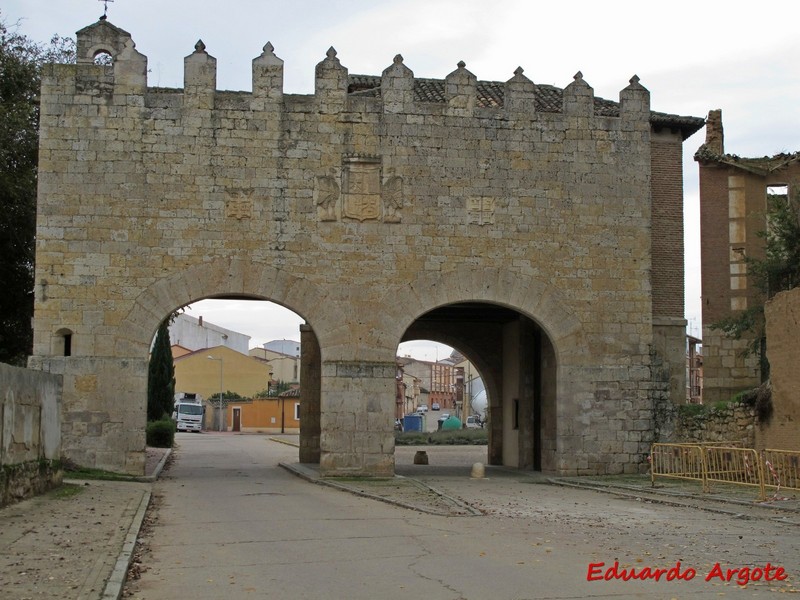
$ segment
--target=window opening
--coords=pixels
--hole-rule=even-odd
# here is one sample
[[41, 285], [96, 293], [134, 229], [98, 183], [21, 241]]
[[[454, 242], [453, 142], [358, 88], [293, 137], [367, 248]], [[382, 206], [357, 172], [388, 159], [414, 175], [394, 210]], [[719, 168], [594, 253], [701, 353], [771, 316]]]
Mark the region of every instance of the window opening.
[[102, 50], [95, 53], [93, 61], [95, 65], [108, 66], [113, 65], [113, 57], [108, 51]]

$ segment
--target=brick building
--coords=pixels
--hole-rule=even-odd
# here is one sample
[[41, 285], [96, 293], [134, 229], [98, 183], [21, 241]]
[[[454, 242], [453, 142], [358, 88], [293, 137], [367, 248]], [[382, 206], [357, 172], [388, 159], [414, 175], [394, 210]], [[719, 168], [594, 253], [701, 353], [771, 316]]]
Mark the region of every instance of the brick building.
[[721, 110], [710, 111], [708, 117], [705, 142], [695, 155], [700, 170], [700, 193], [702, 293], [704, 402], [711, 403], [729, 399], [738, 392], [755, 387], [761, 383], [761, 366], [756, 355], [743, 356], [743, 352], [755, 338], [732, 339], [711, 326], [729, 316], [739, 314], [764, 301], [763, 292], [756, 288], [748, 272], [746, 257], [764, 257], [764, 241], [760, 234], [767, 229], [766, 215], [769, 195], [795, 198], [800, 188], [800, 152], [755, 158], [746, 158], [725, 152]]

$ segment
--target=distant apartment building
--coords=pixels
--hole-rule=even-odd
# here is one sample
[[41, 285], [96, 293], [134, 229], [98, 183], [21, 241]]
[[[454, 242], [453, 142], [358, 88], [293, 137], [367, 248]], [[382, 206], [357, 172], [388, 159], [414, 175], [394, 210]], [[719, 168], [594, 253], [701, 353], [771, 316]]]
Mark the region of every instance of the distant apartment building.
[[170, 342], [173, 346], [177, 345], [192, 351], [219, 346], [223, 346], [246, 355], [249, 348], [250, 336], [215, 325], [204, 320], [202, 316], [195, 318], [181, 312], [169, 326]]
[[299, 341], [282, 339], [283, 340], [272, 340], [262, 345], [263, 348], [268, 350], [289, 356], [300, 357], [300, 351], [301, 345]]

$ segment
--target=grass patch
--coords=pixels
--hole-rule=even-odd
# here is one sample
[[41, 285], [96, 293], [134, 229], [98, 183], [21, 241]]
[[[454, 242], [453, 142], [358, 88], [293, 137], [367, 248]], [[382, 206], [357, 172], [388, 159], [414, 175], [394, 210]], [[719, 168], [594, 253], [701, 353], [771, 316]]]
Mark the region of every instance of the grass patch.
[[488, 431], [485, 429], [462, 429], [458, 430], [429, 432], [418, 432], [412, 431], [395, 433], [395, 441], [396, 445], [404, 446], [417, 445], [488, 445]]
[[79, 466], [71, 463], [65, 462], [64, 467], [64, 472], [66, 477], [76, 479], [118, 481], [134, 481], [136, 476], [97, 469]]
[[79, 485], [66, 483], [68, 484], [63, 484], [49, 493], [52, 498], [60, 500], [66, 500], [76, 496], [83, 492], [85, 488]]

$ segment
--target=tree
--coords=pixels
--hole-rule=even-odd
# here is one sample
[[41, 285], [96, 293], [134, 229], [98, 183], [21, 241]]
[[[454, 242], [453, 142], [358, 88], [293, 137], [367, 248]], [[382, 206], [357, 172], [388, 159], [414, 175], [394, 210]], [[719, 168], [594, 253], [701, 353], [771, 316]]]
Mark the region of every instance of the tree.
[[[752, 282], [762, 293], [762, 299], [768, 300], [780, 292], [800, 286], [800, 190], [795, 190], [791, 196], [787, 189], [787, 194], [768, 194], [768, 211], [766, 217], [766, 230], [757, 234], [765, 240], [763, 258], [747, 256], [746, 263]], [[764, 317], [764, 301], [751, 306], [746, 310], [715, 323], [711, 327], [722, 331], [727, 335], [735, 339], [752, 339], [744, 353], [758, 356], [761, 364], [762, 380], [767, 380], [769, 372], [769, 365], [766, 359], [766, 337]]]
[[169, 332], [170, 317], [161, 323], [157, 332], [153, 349], [150, 357], [148, 375], [147, 420], [152, 421], [161, 420], [165, 415], [171, 415], [174, 402], [175, 385], [174, 368]]
[[36, 207], [36, 173], [38, 158], [39, 93], [41, 67], [48, 62], [75, 62], [75, 42], [55, 35], [47, 46], [37, 44], [4, 23], [0, 14], [0, 208], [0, 280], [5, 286], [0, 296], [0, 362], [23, 365], [32, 348], [33, 284], [34, 250]]

